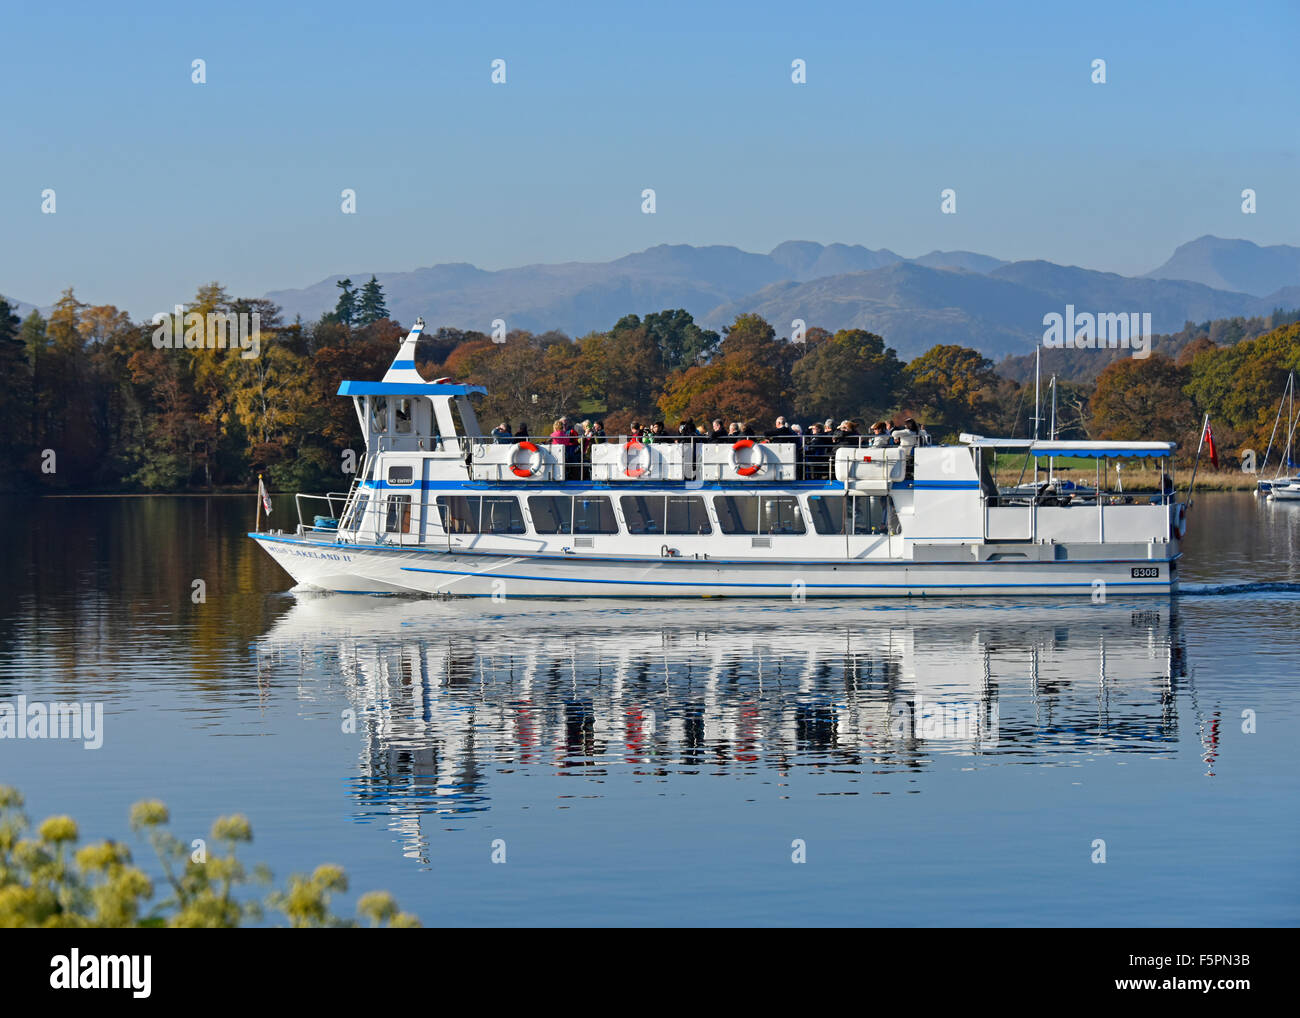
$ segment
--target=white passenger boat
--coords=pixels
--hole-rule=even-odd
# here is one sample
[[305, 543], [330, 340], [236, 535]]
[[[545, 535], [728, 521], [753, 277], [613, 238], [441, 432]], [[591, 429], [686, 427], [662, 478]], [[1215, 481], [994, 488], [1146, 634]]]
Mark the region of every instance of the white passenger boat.
[[[366, 438], [366, 453], [349, 493], [299, 497], [299, 524], [293, 533], [267, 529], [249, 534], [306, 590], [490, 597], [756, 597], [779, 598], [1061, 594], [1104, 597], [1106, 592], [1166, 594], [1175, 588], [1187, 508], [1172, 495], [1172, 443], [1037, 441], [963, 435], [959, 445], [870, 447], [855, 440], [832, 446], [746, 439], [734, 442], [609, 440], [567, 459], [565, 446], [525, 440], [498, 441], [480, 431], [471, 397], [482, 387], [423, 380], [414, 367], [420, 321], [407, 337], [382, 382], [345, 381], [338, 394], [352, 398]], [[1009, 453], [1039, 459], [1086, 456], [1097, 461], [1098, 490], [1089, 498], [1012, 497], [998, 492], [990, 471], [994, 456]], [[1129, 457], [1160, 461], [1163, 484], [1155, 493], [1108, 495], [1102, 489], [1102, 462]], [[327, 507], [303, 522], [303, 502]]]

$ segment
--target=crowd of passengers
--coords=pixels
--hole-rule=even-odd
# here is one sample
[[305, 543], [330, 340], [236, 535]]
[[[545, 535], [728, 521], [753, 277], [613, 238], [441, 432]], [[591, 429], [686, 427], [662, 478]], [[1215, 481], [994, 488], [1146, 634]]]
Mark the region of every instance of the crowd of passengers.
[[931, 437], [922, 425], [909, 416], [899, 421], [876, 420], [863, 435], [856, 420], [843, 420], [837, 427], [831, 418], [805, 427], [780, 416], [775, 419], [773, 427], [760, 434], [748, 423], [732, 422], [724, 427], [722, 419], [714, 419], [709, 426], [685, 419], [674, 432], [667, 429], [661, 420], [646, 426], [633, 421], [627, 435], [609, 436], [600, 420], [585, 420], [575, 423], [567, 416], [554, 421], [550, 435], [532, 435], [525, 422], [512, 429], [508, 421], [501, 421], [489, 434], [497, 443], [507, 443], [534, 440], [563, 448], [568, 473], [572, 478], [581, 476], [584, 464], [589, 463], [591, 447], [597, 443], [635, 441], [647, 444], [662, 442], [731, 443], [746, 439], [756, 442], [783, 442], [795, 444], [800, 476], [810, 478], [829, 477], [836, 450], [842, 447], [912, 447], [932, 444]]

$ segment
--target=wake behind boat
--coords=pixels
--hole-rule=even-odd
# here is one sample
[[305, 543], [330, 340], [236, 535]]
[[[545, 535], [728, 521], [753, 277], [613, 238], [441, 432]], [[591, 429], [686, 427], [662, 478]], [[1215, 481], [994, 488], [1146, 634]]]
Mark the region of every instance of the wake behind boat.
[[[265, 529], [249, 534], [304, 588], [338, 592], [512, 597], [900, 597], [1118, 593], [1165, 594], [1175, 589], [1188, 508], [1172, 495], [1172, 443], [1043, 441], [962, 435], [958, 445], [922, 445], [910, 430], [884, 448], [867, 437], [843, 436], [832, 445], [791, 441], [618, 438], [592, 444], [586, 456], [563, 444], [500, 439], [482, 434], [471, 399], [482, 387], [424, 380], [415, 369], [415, 348], [424, 323], [410, 331], [382, 382], [344, 381], [338, 394], [352, 398], [366, 438], [366, 454], [348, 493], [298, 496], [299, 524], [293, 533]], [[1039, 458], [1083, 457], [1096, 463], [1096, 485], [1068, 495], [1038, 486]], [[1109, 460], [1158, 460], [1163, 482], [1155, 492], [1106, 493]], [[1023, 455], [1034, 463], [1034, 480], [1024, 491], [999, 492], [990, 469], [997, 454]], [[303, 501], [315, 499], [326, 509], [303, 522]]]

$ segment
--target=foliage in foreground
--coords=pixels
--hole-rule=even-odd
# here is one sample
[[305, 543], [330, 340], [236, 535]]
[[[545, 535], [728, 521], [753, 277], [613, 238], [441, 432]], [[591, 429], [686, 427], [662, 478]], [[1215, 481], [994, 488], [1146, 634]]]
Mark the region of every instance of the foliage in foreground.
[[[145, 872], [133, 865], [130, 850], [121, 842], [103, 841], [75, 848], [79, 835], [77, 823], [68, 816], [49, 817], [32, 833], [19, 790], [0, 785], [0, 927], [92, 928], [161, 927], [234, 928], [246, 920], [261, 920], [264, 908], [242, 891], [256, 885], [270, 885], [272, 875], [264, 865], [248, 869], [235, 853], [238, 845], [252, 841], [251, 825], [241, 814], [217, 818], [209, 840], [224, 852], [194, 851], [166, 829], [170, 812], [157, 800], [137, 802], [130, 811], [131, 829], [148, 841], [158, 857], [166, 884], [166, 898], [154, 902], [155, 884]], [[335, 916], [331, 909], [332, 894], [346, 892], [349, 883], [342, 867], [325, 863], [308, 876], [293, 874], [285, 890], [270, 889], [264, 905], [284, 915], [293, 927], [356, 927], [362, 922]], [[358, 915], [373, 927], [419, 927], [417, 918], [400, 910], [389, 892], [370, 892], [357, 901]]]

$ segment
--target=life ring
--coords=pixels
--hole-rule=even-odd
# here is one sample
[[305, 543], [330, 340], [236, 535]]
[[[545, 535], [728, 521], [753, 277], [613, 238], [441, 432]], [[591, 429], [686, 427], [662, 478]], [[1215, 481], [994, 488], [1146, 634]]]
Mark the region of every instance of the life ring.
[[[530, 441], [524, 441], [517, 444], [510, 460], [510, 469], [517, 477], [529, 478], [542, 467], [542, 458], [538, 446]], [[538, 454], [536, 465], [521, 468], [515, 461], [518, 450]]]
[[631, 438], [623, 447], [623, 462], [625, 475], [632, 478], [638, 478], [644, 475], [648, 467], [635, 467], [631, 465], [633, 455], [645, 450], [645, 445], [635, 438]]
[[1185, 503], [1178, 503], [1175, 510], [1174, 525], [1176, 533], [1180, 540], [1185, 537], [1187, 530], [1187, 507]]
[[757, 473], [764, 467], [761, 458], [748, 466], [739, 467], [737, 453], [742, 449], [755, 447], [755, 442], [747, 438], [743, 438], [732, 445], [732, 465], [738, 475], [748, 477]]

